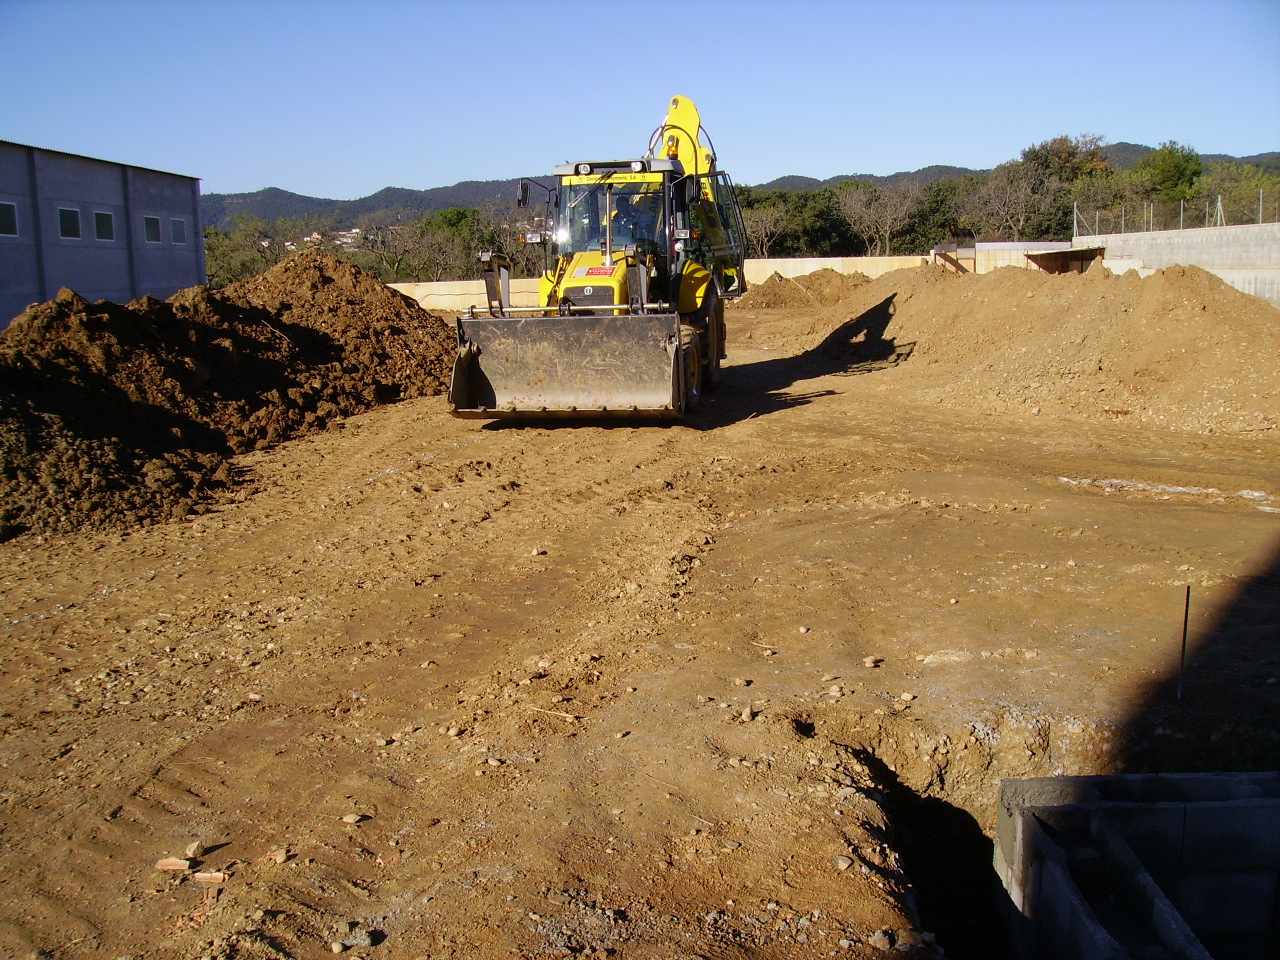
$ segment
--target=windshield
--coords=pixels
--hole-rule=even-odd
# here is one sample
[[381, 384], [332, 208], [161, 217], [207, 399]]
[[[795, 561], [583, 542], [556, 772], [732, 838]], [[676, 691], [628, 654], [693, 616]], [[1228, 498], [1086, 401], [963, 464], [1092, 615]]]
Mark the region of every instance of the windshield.
[[662, 185], [660, 181], [646, 182], [605, 180], [582, 178], [567, 178], [561, 197], [560, 218], [555, 238], [560, 253], [576, 253], [603, 249], [606, 232], [605, 217], [612, 214], [612, 248], [618, 252], [629, 245], [651, 249], [662, 249], [665, 241]]

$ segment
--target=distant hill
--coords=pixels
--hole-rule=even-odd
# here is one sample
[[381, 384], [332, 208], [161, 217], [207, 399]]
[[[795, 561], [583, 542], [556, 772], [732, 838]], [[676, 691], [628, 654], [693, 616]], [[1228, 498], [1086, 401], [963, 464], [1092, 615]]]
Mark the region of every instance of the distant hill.
[[1154, 148], [1144, 145], [1124, 142], [1103, 145], [1102, 151], [1108, 162], [1112, 166], [1122, 170], [1128, 170], [1145, 154], [1152, 152]]
[[[464, 181], [450, 186], [422, 190], [394, 187], [385, 188], [367, 197], [346, 201], [309, 197], [273, 187], [250, 193], [228, 194], [206, 194], [201, 197], [201, 214], [203, 223], [225, 230], [232, 229], [235, 215], [246, 213], [267, 221], [314, 216], [332, 216], [339, 229], [354, 227], [361, 217], [386, 210], [401, 209], [422, 215], [454, 207], [473, 208], [493, 199], [514, 200], [519, 178], [508, 180], [486, 181]], [[549, 186], [553, 182], [548, 178], [535, 178]]]
[[[514, 200], [519, 178], [507, 180], [465, 181], [450, 186], [419, 190], [389, 186], [367, 197], [346, 201], [309, 197], [272, 187], [249, 193], [204, 195], [200, 198], [202, 222], [226, 231], [233, 228], [235, 215], [247, 213], [267, 221], [314, 216], [332, 216], [338, 229], [353, 228], [361, 217], [395, 208], [422, 215], [454, 207], [472, 208], [494, 199]], [[884, 186], [907, 180], [923, 184], [949, 177], [959, 178], [986, 171], [946, 165], [931, 165], [915, 171], [905, 171], [885, 176], [866, 174], [839, 175], [822, 180], [800, 175], [784, 176], [752, 187], [757, 190], [808, 191], [835, 187], [852, 179]], [[1110, 164], [1125, 170], [1154, 148], [1122, 141], [1102, 147]], [[1258, 165], [1280, 175], [1280, 151], [1238, 158], [1227, 155], [1200, 154], [1205, 163], [1231, 161]], [[533, 178], [550, 187], [554, 183], [550, 177]]]
[[[1111, 165], [1123, 170], [1131, 168], [1140, 158], [1148, 153], [1153, 152], [1154, 148], [1144, 145], [1125, 142], [1103, 145], [1102, 150]], [[1271, 152], [1242, 157], [1220, 154], [1199, 154], [1203, 163], [1232, 162], [1259, 166], [1273, 173], [1280, 174], [1280, 153]]]
[[933, 165], [914, 171], [906, 171], [884, 176], [865, 174], [839, 175], [823, 180], [802, 176], [786, 176], [752, 187], [757, 190], [815, 190], [835, 187], [852, 180], [881, 185], [893, 184], [905, 180], [923, 184], [949, 177], [961, 178], [966, 175], [985, 172], [968, 168], [942, 165]]

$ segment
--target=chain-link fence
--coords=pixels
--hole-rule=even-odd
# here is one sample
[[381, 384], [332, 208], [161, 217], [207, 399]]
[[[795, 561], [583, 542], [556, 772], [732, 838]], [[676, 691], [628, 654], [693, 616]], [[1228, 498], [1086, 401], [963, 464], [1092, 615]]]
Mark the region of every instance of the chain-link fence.
[[1246, 224], [1280, 222], [1280, 191], [1272, 190], [1249, 195], [1201, 197], [1174, 203], [1142, 202], [1122, 203], [1109, 208], [1086, 209], [1077, 204], [1075, 208], [1074, 236], [1187, 229]]

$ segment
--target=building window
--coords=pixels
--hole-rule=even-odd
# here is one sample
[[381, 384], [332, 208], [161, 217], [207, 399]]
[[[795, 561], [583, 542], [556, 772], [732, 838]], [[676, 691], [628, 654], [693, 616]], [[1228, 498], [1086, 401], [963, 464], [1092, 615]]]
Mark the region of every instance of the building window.
[[112, 213], [108, 212], [95, 212], [94, 216], [95, 222], [95, 231], [97, 240], [112, 241], [115, 239], [114, 232], [114, 218]]
[[171, 239], [173, 244], [186, 244], [186, 224], [185, 220], [179, 219], [171, 219]]
[[18, 231], [16, 209], [16, 204], [8, 202], [0, 202], [0, 235], [11, 236], [18, 236]]
[[147, 216], [143, 218], [144, 222], [144, 241], [150, 243], [161, 243], [160, 218]]
[[60, 238], [77, 239], [81, 238], [80, 214], [79, 209], [59, 208]]

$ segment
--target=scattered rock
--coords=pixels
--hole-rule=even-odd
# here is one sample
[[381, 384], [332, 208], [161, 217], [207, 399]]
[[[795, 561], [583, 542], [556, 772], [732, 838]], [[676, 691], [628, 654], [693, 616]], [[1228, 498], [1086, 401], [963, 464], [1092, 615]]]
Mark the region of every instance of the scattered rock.
[[888, 930], [881, 930], [873, 933], [867, 938], [867, 942], [870, 946], [883, 951], [887, 951], [892, 949], [894, 945], [892, 937], [892, 932]]
[[359, 813], [350, 813], [345, 815], [341, 818], [342, 822], [349, 824], [354, 824], [362, 822], [365, 820], [370, 819], [368, 815]]
[[852, 867], [854, 862], [850, 857], [843, 855], [837, 855], [832, 858], [835, 866], [838, 870], [843, 871], [847, 870]]
[[192, 868], [193, 865], [191, 861], [187, 859], [174, 857], [166, 857], [156, 862], [155, 869], [162, 871], [186, 871]]

